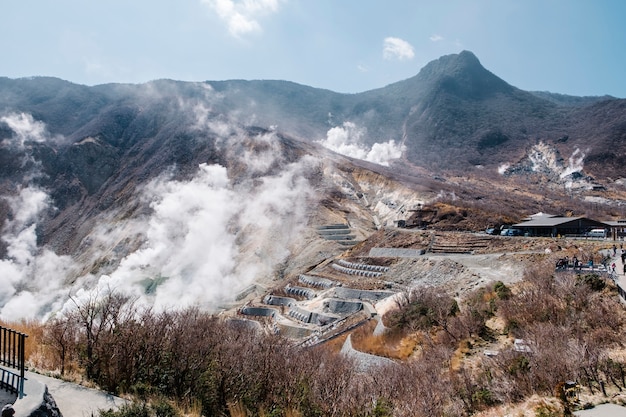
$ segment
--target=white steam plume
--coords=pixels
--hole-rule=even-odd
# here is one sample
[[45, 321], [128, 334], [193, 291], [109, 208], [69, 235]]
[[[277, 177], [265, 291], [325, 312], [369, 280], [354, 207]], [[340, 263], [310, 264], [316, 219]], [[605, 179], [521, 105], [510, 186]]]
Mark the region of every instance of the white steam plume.
[[[0, 260], [0, 318], [11, 320], [40, 317], [50, 310], [52, 305], [60, 302], [60, 295], [63, 279], [73, 267], [70, 257], [62, 257], [46, 249], [39, 248], [37, 244], [37, 223], [42, 214], [51, 208], [51, 201], [46, 191], [39, 187], [31, 185], [19, 188], [16, 194], [5, 198], [9, 206], [11, 214], [4, 224], [0, 237], [6, 245], [6, 257]], [[10, 113], [0, 118], [0, 123], [6, 124], [14, 133], [12, 137], [3, 141], [2, 145], [16, 148], [24, 153], [24, 162], [33, 161], [32, 170], [24, 175], [24, 180], [29, 181], [42, 175], [39, 164], [28, 151], [27, 142], [60, 141], [61, 137], [52, 137], [47, 131], [44, 123], [36, 120], [28, 113]]]
[[[306, 173], [319, 163], [313, 158], [304, 158], [299, 162], [287, 165], [276, 174], [269, 174], [262, 170], [271, 165], [271, 154], [276, 161], [276, 136], [269, 134], [254, 138], [269, 150], [259, 155], [260, 162], [246, 166], [255, 179], [231, 182], [226, 168], [218, 165], [201, 164], [195, 178], [185, 182], [163, 177], [151, 182], [142, 193], [152, 209], [148, 222], [144, 246], [124, 258], [116, 271], [99, 279], [94, 291], [99, 292], [112, 288], [137, 296], [158, 310], [198, 305], [208, 308], [216, 308], [221, 302], [233, 300], [236, 293], [257, 280], [271, 279], [276, 266], [285, 259], [301, 227], [306, 224], [307, 208], [314, 191], [306, 179]], [[153, 295], [145, 295], [146, 284], [159, 283]], [[241, 162], [250, 162], [251, 155], [241, 155]]]
[[326, 139], [318, 141], [323, 146], [337, 153], [354, 158], [364, 160], [385, 166], [389, 165], [390, 161], [400, 158], [405, 149], [403, 145], [396, 144], [395, 140], [391, 140], [381, 143], [375, 143], [370, 149], [363, 145], [361, 140], [364, 134], [364, 130], [359, 128], [353, 122], [344, 122], [342, 126], [335, 127], [328, 130]]
[[16, 145], [22, 150], [25, 146], [26, 141], [44, 142], [46, 139], [46, 131], [44, 122], [36, 121], [30, 114], [22, 113], [11, 113], [0, 118], [0, 122], [7, 124], [10, 129], [14, 131], [14, 137], [10, 140], [5, 139], [4, 143], [9, 142]]
[[50, 201], [48, 195], [41, 189], [34, 187], [22, 188], [16, 196], [7, 198], [13, 217], [6, 222], [3, 230], [2, 239], [7, 245], [7, 258], [0, 260], [0, 318], [7, 320], [12, 320], [41, 317], [57, 303], [59, 303], [62, 290], [63, 277], [67, 277], [73, 267], [73, 263], [69, 257], [59, 256], [48, 250], [38, 248], [36, 232], [37, 220], [43, 211], [49, 209]]
[[[103, 213], [103, 221], [81, 244], [81, 251], [75, 255], [83, 268], [95, 262], [114, 262], [119, 253], [122, 258], [116, 270], [100, 277], [85, 275], [75, 280], [75, 301], [113, 289], [135, 296], [158, 309], [196, 305], [214, 309], [223, 301], [233, 300], [238, 291], [255, 281], [272, 279], [277, 266], [290, 254], [289, 249], [307, 220], [308, 210], [315, 191], [306, 178], [320, 162], [307, 156], [290, 165], [283, 160], [278, 138], [274, 132], [252, 137], [243, 133], [234, 125], [223, 119], [217, 124], [209, 121], [214, 119], [199, 117], [194, 128], [203, 128], [220, 136], [216, 143], [228, 150], [237, 171], [231, 174], [223, 166], [202, 164], [194, 178], [188, 181], [174, 180], [170, 173], [163, 175], [140, 190], [141, 202], [152, 211], [147, 217], [121, 221], [114, 215]], [[7, 248], [7, 258], [0, 260], [0, 318], [11, 320], [30, 318], [44, 319], [49, 314], [74, 304], [66, 300], [71, 289], [67, 285], [68, 277], [77, 277], [79, 265], [71, 259], [37, 246], [37, 221], [45, 211], [51, 209], [51, 202], [45, 190], [31, 186], [22, 188], [17, 196], [8, 199], [13, 217], [5, 222], [2, 236]], [[11, 122], [21, 145], [35, 137], [46, 138], [45, 127], [26, 115], [9, 119], [23, 124]], [[139, 249], [129, 254], [122, 253], [139, 238], [143, 243]], [[146, 287], [151, 287], [152, 293], [146, 294]]]
[[60, 136], [51, 136], [46, 128], [45, 123], [35, 120], [32, 115], [25, 113], [10, 113], [0, 118], [0, 123], [5, 123], [14, 133], [13, 138], [3, 140], [2, 144], [6, 146], [16, 146], [19, 150], [24, 150], [27, 142], [35, 142], [39, 143], [49, 141], [53, 141], [57, 142], [64, 139]]
[[586, 155], [581, 151], [577, 148], [572, 154], [569, 158], [567, 166], [563, 168], [563, 170], [560, 174], [560, 178], [562, 179], [576, 172], [583, 172], [584, 159]]

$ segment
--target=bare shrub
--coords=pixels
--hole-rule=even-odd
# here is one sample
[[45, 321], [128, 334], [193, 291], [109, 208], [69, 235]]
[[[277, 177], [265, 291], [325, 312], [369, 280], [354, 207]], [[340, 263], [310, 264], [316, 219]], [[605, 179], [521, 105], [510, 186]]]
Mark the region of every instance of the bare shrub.
[[414, 332], [418, 330], [424, 331], [429, 330], [435, 326], [449, 335], [452, 339], [456, 340], [459, 337], [451, 332], [451, 324], [454, 318], [459, 313], [459, 307], [455, 299], [445, 293], [435, 288], [427, 287], [419, 287], [412, 290], [406, 297], [406, 303], [401, 305], [399, 309], [389, 312], [384, 318], [387, 326], [400, 331], [409, 332]]
[[58, 369], [61, 375], [65, 375], [67, 364], [72, 362], [77, 361], [76, 351], [77, 333], [78, 330], [75, 322], [58, 318], [54, 318], [48, 321], [44, 329], [44, 334], [42, 342], [42, 346], [49, 346], [53, 353], [50, 365], [53, 369]]

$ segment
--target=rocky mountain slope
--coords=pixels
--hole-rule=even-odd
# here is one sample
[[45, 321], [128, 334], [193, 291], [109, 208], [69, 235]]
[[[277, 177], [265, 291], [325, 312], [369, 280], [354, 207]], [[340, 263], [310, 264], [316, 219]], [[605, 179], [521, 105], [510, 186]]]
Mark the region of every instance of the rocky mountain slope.
[[431, 62], [414, 77], [377, 90], [347, 95], [282, 81], [227, 81], [196, 83], [161, 80], [139, 85], [82, 86], [52, 78], [0, 79], [0, 267], [1, 273], [0, 315], [6, 317], [44, 317], [66, 304], [68, 293], [90, 297], [89, 289], [120, 287], [159, 307], [196, 304], [213, 308], [253, 284], [288, 277], [342, 250], [335, 242], [320, 239], [315, 227], [336, 223], [349, 224], [357, 241], [366, 240], [372, 233], [410, 215], [419, 204], [437, 207], [431, 226], [443, 229], [480, 230], [489, 223], [514, 221], [535, 211], [553, 211], [621, 217], [626, 194], [620, 168], [626, 131], [626, 101], [608, 97], [579, 99], [518, 90], [488, 71], [467, 51]]

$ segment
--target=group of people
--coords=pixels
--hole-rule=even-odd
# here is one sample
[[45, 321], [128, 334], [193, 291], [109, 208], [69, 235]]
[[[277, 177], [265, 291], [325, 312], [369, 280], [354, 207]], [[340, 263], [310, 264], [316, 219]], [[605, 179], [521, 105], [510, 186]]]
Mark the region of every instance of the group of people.
[[[623, 267], [623, 274], [626, 275], [626, 252], [623, 248], [623, 244], [620, 244], [620, 256], [622, 261]], [[617, 246], [614, 244], [612, 248], [613, 256], [614, 258], [617, 257]], [[616, 266], [615, 262], [612, 262], [611, 267], [611, 271], [612, 273], [616, 273]]]
[[[576, 269], [581, 270], [583, 266], [583, 264], [575, 255], [570, 263], [569, 257], [566, 256], [565, 258], [560, 258], [556, 263], [556, 269], [558, 270], [562, 270], [567, 269], [571, 266], [575, 271]], [[591, 266], [593, 265], [591, 262]]]

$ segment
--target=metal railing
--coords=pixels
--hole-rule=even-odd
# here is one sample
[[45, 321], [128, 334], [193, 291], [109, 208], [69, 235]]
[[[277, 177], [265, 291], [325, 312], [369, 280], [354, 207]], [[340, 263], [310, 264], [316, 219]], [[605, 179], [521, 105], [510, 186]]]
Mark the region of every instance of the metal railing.
[[626, 292], [618, 283], [617, 286], [618, 292], [623, 301], [626, 302]]
[[8, 391], [19, 395], [19, 399], [23, 397], [25, 373], [25, 344], [27, 335], [11, 329], [0, 326], [0, 364], [4, 368], [0, 368], [0, 387]]

